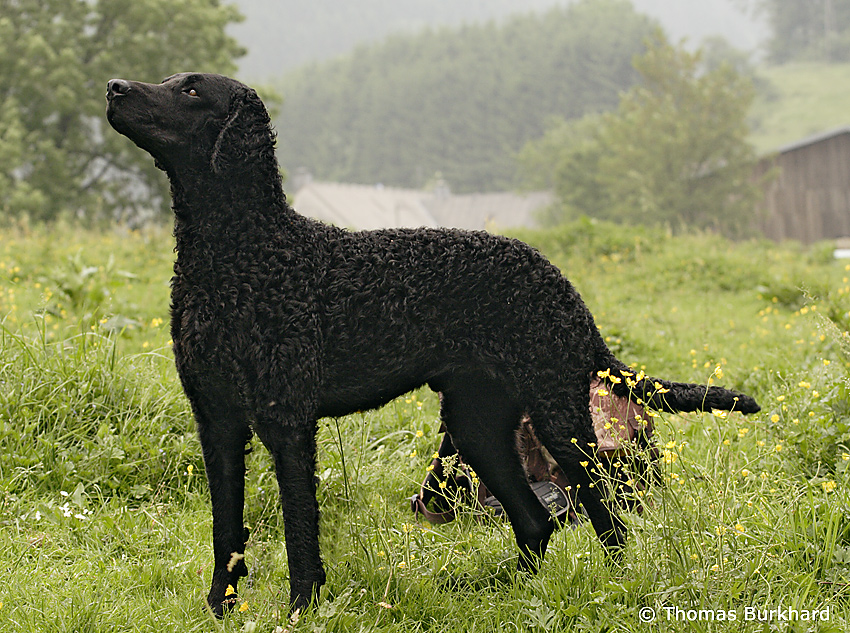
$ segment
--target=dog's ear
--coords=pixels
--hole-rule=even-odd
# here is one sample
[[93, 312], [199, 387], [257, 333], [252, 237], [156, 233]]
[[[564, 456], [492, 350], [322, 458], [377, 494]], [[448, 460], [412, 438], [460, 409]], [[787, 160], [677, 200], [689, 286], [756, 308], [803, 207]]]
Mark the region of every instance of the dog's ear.
[[222, 173], [233, 169], [240, 170], [248, 169], [257, 156], [265, 151], [274, 152], [274, 136], [269, 115], [262, 101], [253, 89], [243, 87], [233, 95], [230, 108], [216, 139], [211, 155], [211, 168], [214, 173]]

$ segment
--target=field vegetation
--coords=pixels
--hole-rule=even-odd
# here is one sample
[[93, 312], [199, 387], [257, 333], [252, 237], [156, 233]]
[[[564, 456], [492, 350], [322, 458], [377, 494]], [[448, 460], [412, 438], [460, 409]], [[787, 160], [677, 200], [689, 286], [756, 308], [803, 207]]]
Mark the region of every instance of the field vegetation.
[[[172, 241], [167, 229], [101, 233], [58, 225], [48, 229], [7, 228], [0, 235], [0, 533], [6, 584], [0, 600], [0, 631], [667, 631], [847, 630], [850, 577], [850, 401], [848, 397], [850, 267], [832, 259], [828, 244], [807, 248], [756, 241], [733, 243], [711, 235], [670, 236], [660, 231], [581, 221], [557, 229], [519, 236], [541, 248], [577, 284], [611, 346], [623, 360], [654, 376], [727, 385], [754, 394], [764, 407], [757, 416], [708, 414], [656, 417], [663, 483], [646, 491], [644, 513], [626, 515], [632, 536], [621, 567], [608, 564], [588, 523], [556, 533], [539, 576], [519, 576], [514, 572], [517, 554], [508, 525], [493, 519], [479, 520], [467, 509], [454, 524], [436, 527], [415, 521], [407, 506], [438, 443], [437, 398], [423, 389], [380, 410], [320, 423], [318, 478], [328, 582], [321, 603], [295, 620], [287, 612], [288, 579], [276, 484], [267, 452], [257, 443], [250, 457], [245, 519], [252, 531], [247, 554], [251, 575], [240, 586], [240, 605], [221, 623], [202, 608], [211, 570], [211, 522], [203, 465], [188, 408], [172, 366], [167, 313]], [[744, 621], [746, 607], [830, 611], [827, 622]], [[646, 607], [655, 609], [655, 622], [642, 622]], [[716, 621], [721, 610], [736, 622]]]
[[751, 112], [752, 130], [749, 139], [760, 153], [773, 152], [786, 144], [798, 141], [806, 137], [848, 125], [850, 118], [847, 114], [846, 104], [850, 94], [850, 63], [834, 63], [800, 62], [767, 67], [758, 71], [763, 80], [763, 88], [756, 99]]

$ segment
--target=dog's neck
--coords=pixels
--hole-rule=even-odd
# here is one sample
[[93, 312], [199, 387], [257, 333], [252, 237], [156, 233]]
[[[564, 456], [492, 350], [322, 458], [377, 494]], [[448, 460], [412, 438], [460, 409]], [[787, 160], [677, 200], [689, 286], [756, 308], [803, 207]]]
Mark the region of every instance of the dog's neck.
[[178, 252], [197, 246], [207, 250], [228, 241], [222, 239], [224, 235], [239, 232], [252, 235], [251, 239], [257, 240], [257, 233], [278, 232], [294, 213], [287, 203], [278, 164], [272, 149], [259, 159], [254, 159], [250, 165], [231, 165], [218, 172], [205, 165], [201, 166], [184, 165], [180, 169], [166, 170], [171, 184], [172, 206], [175, 216], [175, 234]]

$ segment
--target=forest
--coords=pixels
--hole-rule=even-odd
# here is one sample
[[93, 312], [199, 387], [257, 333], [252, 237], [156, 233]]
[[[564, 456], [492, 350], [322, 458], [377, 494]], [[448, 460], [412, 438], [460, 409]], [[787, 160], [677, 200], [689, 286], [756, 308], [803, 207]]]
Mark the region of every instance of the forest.
[[492, 23], [426, 31], [414, 37], [392, 37], [380, 45], [360, 47], [344, 58], [306, 66], [286, 76], [281, 84], [283, 103], [278, 119], [281, 161], [288, 171], [303, 166], [320, 179], [414, 187], [424, 186], [439, 171], [455, 192], [506, 190], [516, 185], [515, 155], [527, 141], [541, 135], [551, 117], [572, 118], [615, 107], [620, 93], [637, 81], [631, 58], [644, 49], [645, 41], [656, 25], [622, 0], [605, 0], [598, 2], [584, 2], [544, 13], [519, 16], [500, 24]]

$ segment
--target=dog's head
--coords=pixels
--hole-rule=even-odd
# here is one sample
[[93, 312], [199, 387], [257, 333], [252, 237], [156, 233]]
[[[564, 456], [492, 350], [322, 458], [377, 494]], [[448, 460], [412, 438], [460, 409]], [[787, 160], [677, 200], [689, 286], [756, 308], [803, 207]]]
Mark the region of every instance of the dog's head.
[[273, 146], [274, 140], [267, 111], [254, 90], [235, 80], [219, 75], [199, 73], [181, 73], [169, 77], [158, 85], [112, 78], [107, 85], [107, 118], [112, 127], [153, 156], [158, 166], [171, 174], [182, 169], [207, 170], [217, 173], [236, 168], [263, 145]]

